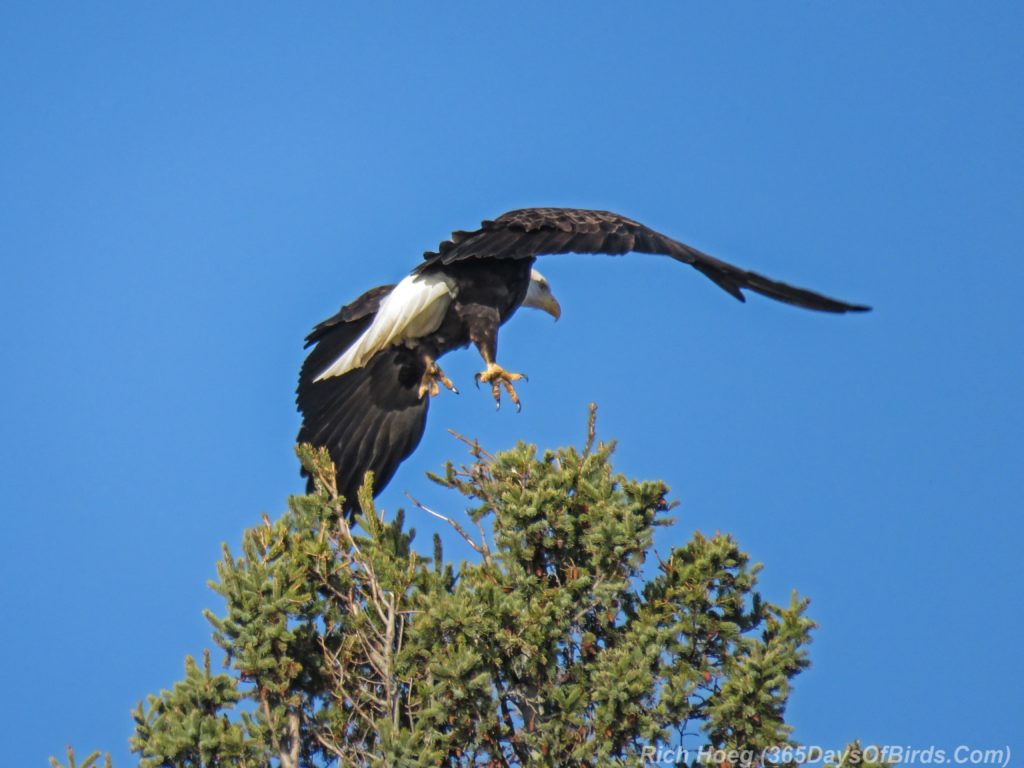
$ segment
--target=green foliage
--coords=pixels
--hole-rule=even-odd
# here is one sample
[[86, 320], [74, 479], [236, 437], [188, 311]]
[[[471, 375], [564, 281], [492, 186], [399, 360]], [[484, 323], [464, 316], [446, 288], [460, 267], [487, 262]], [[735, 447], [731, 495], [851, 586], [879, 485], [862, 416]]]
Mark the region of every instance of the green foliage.
[[[67, 768], [97, 768], [101, 752], [97, 751], [89, 754], [81, 764], [77, 763], [74, 751], [72, 747], [68, 746], [66, 750], [68, 761]], [[65, 768], [57, 759], [51, 756], [49, 759], [52, 768]], [[104, 768], [111, 768], [111, 759], [109, 754], [104, 754]]]
[[191, 656], [185, 659], [185, 678], [158, 696], [148, 696], [148, 707], [140, 703], [133, 713], [137, 730], [131, 741], [133, 749], [141, 754], [140, 768], [157, 768], [161, 766], [190, 767], [254, 764], [258, 766], [259, 751], [257, 747], [259, 731], [248, 712], [241, 712], [239, 721], [230, 720], [228, 715], [244, 697], [237, 687], [237, 679], [226, 674], [212, 675], [210, 667], [209, 651], [205, 651], [203, 669], [199, 668]]
[[691, 755], [703, 746], [752, 751], [793, 744], [783, 717], [792, 679], [808, 664], [806, 650], [813, 624], [805, 615], [807, 601], [794, 595], [787, 606], [770, 605], [755, 591], [758, 568], [728, 535], [694, 536], [651, 563], [654, 528], [669, 523], [666, 485], [627, 479], [611, 469], [612, 444], [597, 444], [592, 431], [583, 450], [568, 448], [540, 453], [525, 443], [493, 456], [471, 444], [472, 461], [465, 467], [450, 465], [435, 480], [465, 496], [469, 508], [457, 517], [419, 508], [448, 522], [478, 555], [471, 561], [447, 562], [435, 536], [431, 558], [417, 553], [401, 512], [389, 523], [377, 512], [364, 485], [358, 529], [346, 523], [327, 454], [302, 445], [299, 456], [316, 481], [316, 493], [291, 499], [286, 514], [245, 531], [239, 555], [225, 548], [212, 588], [226, 600], [223, 614], [207, 612], [217, 645], [226, 653], [226, 672], [212, 674], [208, 652], [201, 667], [189, 657], [183, 680], [137, 707], [132, 745], [143, 768], [218, 766], [578, 766], [637, 765], [645, 746], [685, 744]]

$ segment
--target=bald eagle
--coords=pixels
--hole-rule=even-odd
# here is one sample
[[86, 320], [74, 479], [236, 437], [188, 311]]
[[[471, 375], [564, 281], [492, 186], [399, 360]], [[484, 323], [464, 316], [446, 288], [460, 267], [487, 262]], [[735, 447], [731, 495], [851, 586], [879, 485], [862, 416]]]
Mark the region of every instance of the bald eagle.
[[297, 441], [327, 448], [337, 469], [337, 489], [345, 498], [345, 512], [351, 514], [366, 471], [373, 470], [375, 496], [390, 481], [400, 463], [414, 450], [423, 435], [430, 398], [443, 387], [458, 392], [436, 361], [447, 352], [475, 344], [486, 366], [475, 378], [489, 385], [497, 406], [503, 389], [518, 409], [520, 402], [513, 383], [526, 377], [504, 369], [497, 361], [498, 330], [521, 306], [543, 310], [557, 319], [562, 311], [546, 280], [533, 266], [537, 256], [570, 252], [618, 255], [635, 252], [665, 255], [695, 268], [742, 303], [744, 288], [789, 304], [830, 313], [862, 312], [870, 309], [772, 280], [722, 261], [623, 216], [607, 211], [536, 207], [508, 212], [472, 231], [456, 231], [397, 284], [373, 288], [315, 327], [306, 339], [306, 346], [315, 345], [301, 368], [296, 401], [304, 417]]

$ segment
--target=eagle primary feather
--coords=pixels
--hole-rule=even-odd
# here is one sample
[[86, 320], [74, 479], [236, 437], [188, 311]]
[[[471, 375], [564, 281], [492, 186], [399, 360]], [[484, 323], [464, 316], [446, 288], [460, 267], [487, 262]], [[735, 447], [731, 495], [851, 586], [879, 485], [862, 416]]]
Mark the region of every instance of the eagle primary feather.
[[[422, 436], [430, 399], [419, 397], [417, 388], [423, 373], [423, 364], [413, 351], [401, 345], [379, 352], [365, 366], [322, 381], [315, 381], [314, 377], [353, 344], [372, 323], [383, 299], [394, 289], [390, 284], [371, 290], [316, 327], [307, 338], [307, 345], [315, 345], [301, 368], [297, 402], [304, 416], [297, 442], [327, 447], [337, 470], [338, 492], [345, 497], [346, 513], [354, 511], [356, 495], [366, 471], [374, 471], [377, 488], [383, 488], [390, 480], [401, 461], [414, 450]], [[307, 489], [312, 491], [312, 478]]]
[[438, 382], [455, 389], [435, 361], [448, 352], [474, 343], [487, 366], [477, 378], [488, 383], [498, 403], [502, 386], [518, 406], [518, 398], [511, 383], [522, 377], [497, 365], [498, 330], [531, 295], [528, 304], [558, 316], [559, 306], [543, 278], [531, 267], [538, 256], [560, 253], [600, 253], [615, 255], [636, 252], [664, 255], [693, 267], [742, 302], [747, 289], [791, 305], [831, 313], [862, 312], [870, 309], [787, 284], [724, 262], [623, 216], [607, 211], [553, 208], [512, 210], [472, 231], [456, 231], [397, 285], [374, 288], [315, 328], [306, 341], [314, 346], [301, 369], [297, 398], [304, 419], [298, 440], [327, 448], [336, 466], [339, 492], [346, 497], [345, 512], [354, 512], [356, 492], [367, 470], [375, 472], [374, 493], [386, 486], [400, 463], [415, 449], [423, 433], [431, 394], [439, 392]]

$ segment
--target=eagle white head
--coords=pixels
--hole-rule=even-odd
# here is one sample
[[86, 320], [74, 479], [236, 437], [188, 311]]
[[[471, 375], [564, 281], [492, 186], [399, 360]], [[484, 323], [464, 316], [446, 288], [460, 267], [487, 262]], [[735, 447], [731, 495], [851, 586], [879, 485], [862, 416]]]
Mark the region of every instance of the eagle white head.
[[539, 309], [549, 313], [557, 322], [561, 313], [560, 304], [552, 293], [547, 279], [535, 269], [532, 269], [527, 294], [521, 306]]

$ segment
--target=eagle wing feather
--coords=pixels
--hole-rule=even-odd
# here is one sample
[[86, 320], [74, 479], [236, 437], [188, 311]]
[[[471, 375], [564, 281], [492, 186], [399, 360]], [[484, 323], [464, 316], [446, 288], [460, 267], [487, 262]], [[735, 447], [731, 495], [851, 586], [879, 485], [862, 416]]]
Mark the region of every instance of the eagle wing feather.
[[664, 255], [692, 266], [740, 301], [744, 301], [743, 289], [751, 290], [779, 301], [814, 310], [837, 313], [865, 311], [870, 307], [834, 299], [819, 293], [780, 282], [730, 264], [660, 233], [624, 216], [609, 211], [559, 208], [531, 208], [511, 211], [493, 220], [484, 221], [478, 230], [456, 232], [435, 251], [425, 253], [419, 272], [469, 259], [531, 259], [543, 255], [574, 252], [616, 255], [634, 252]]
[[[375, 353], [364, 366], [324, 380], [315, 381], [317, 374], [350, 347], [372, 323], [384, 299], [394, 286], [382, 286], [365, 294], [316, 327], [308, 338], [309, 344], [315, 344], [302, 367], [297, 392], [297, 403], [304, 419], [297, 441], [327, 448], [335, 465], [339, 493], [345, 497], [345, 512], [352, 515], [357, 506], [357, 493], [367, 470], [374, 471], [374, 492], [386, 486], [403, 460], [415, 449], [423, 435], [430, 398], [421, 398], [417, 389], [424, 371], [423, 364], [414, 351], [403, 346], [392, 346]], [[308, 485], [311, 492], [313, 483], [310, 477]]]

